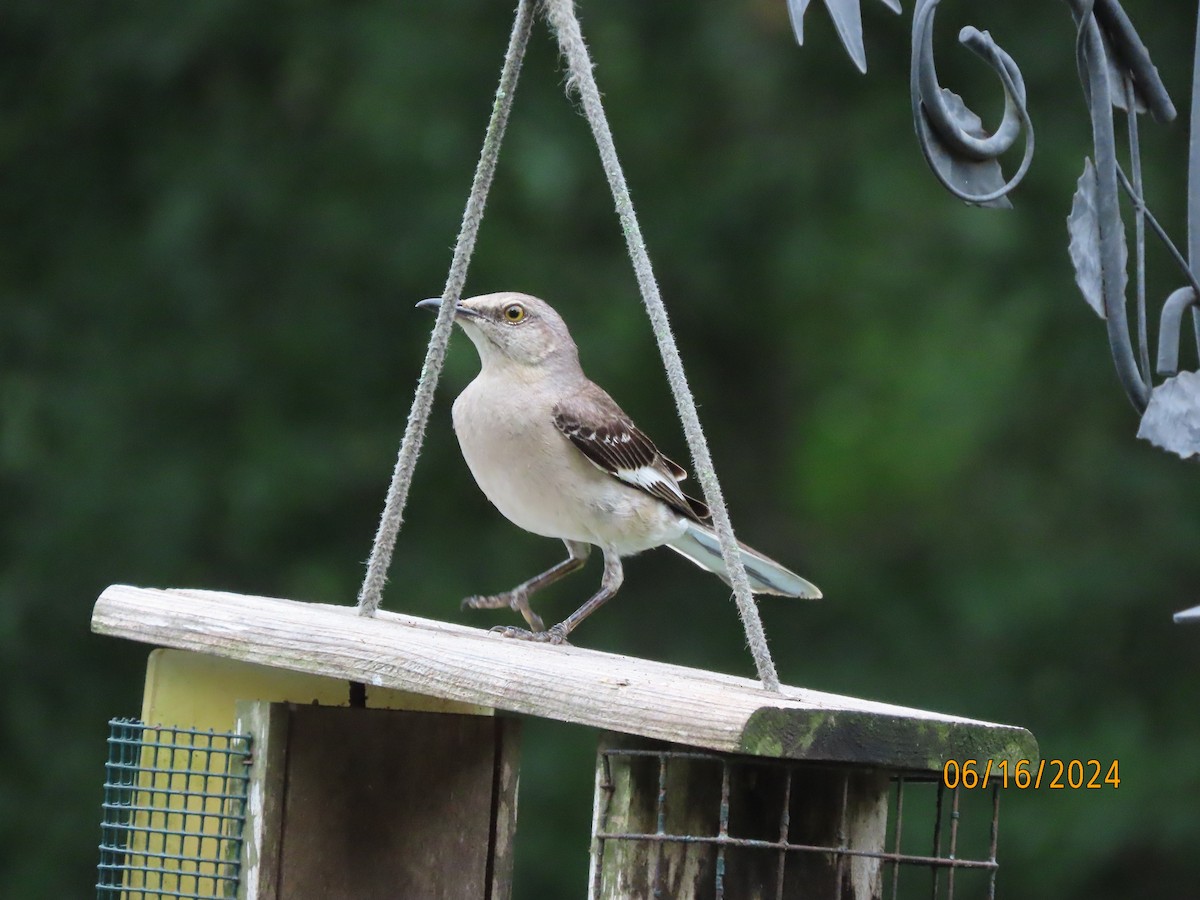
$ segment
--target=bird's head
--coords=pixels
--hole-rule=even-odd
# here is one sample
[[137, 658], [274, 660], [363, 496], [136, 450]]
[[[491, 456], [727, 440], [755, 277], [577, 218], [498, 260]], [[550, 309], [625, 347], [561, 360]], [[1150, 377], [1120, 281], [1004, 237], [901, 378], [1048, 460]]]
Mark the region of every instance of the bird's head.
[[[563, 320], [549, 304], [531, 295], [515, 292], [499, 292], [460, 300], [455, 309], [455, 319], [477, 347], [483, 366], [510, 363], [535, 366], [562, 360], [578, 362], [577, 349]], [[434, 298], [418, 302], [418, 308], [439, 309], [441, 300]]]

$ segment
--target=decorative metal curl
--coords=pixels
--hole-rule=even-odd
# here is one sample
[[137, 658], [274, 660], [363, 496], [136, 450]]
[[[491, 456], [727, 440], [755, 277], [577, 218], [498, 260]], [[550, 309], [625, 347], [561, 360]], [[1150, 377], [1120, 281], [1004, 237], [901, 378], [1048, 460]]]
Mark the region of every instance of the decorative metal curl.
[[[1027, 110], [1024, 80], [1014, 60], [984, 31], [968, 26], [959, 31], [959, 41], [983, 60], [998, 75], [1005, 93], [1005, 108], [1000, 126], [991, 135], [983, 128], [982, 120], [964, 104], [961, 97], [938, 84], [933, 51], [934, 17], [939, 0], [919, 0], [914, 12], [910, 88], [915, 127], [923, 154], [935, 175], [945, 188], [957, 198], [975, 205], [1009, 207], [1006, 195], [1016, 187], [1027, 173], [1034, 151], [1033, 127]], [[1025, 134], [1024, 154], [1015, 176], [1005, 181], [997, 159], [1011, 148], [1022, 130]]]
[[1200, 295], [1195, 288], [1185, 287], [1172, 292], [1164, 303], [1161, 315], [1157, 361], [1158, 374], [1168, 377], [1178, 375], [1179, 343], [1182, 317], [1186, 309], [1200, 303]]

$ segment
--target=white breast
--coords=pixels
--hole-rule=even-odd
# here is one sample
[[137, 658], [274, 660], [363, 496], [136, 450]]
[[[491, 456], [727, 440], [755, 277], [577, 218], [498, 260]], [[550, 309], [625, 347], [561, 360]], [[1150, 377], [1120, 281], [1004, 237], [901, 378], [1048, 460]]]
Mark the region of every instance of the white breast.
[[601, 545], [624, 556], [660, 545], [682, 534], [686, 526], [685, 520], [660, 501], [621, 482], [592, 465], [553, 424], [553, 401], [537, 399], [542, 392], [515, 391], [511, 379], [490, 379], [482, 372], [453, 403], [453, 422], [462, 453], [479, 487], [500, 512], [521, 528], [540, 535]]

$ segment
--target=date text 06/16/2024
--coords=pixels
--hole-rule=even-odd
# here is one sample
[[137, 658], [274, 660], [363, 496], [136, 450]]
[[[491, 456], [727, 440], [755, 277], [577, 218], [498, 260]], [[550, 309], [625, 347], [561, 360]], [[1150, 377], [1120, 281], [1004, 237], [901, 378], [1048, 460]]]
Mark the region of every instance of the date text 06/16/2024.
[[1008, 760], [949, 759], [944, 763], [941, 780], [947, 788], [983, 789], [996, 786], [1023, 789], [1088, 789], [1119, 788], [1119, 761], [1103, 762], [1096, 759], [1080, 760], [1042, 759], [1035, 765], [1025, 758], [1013, 764]]

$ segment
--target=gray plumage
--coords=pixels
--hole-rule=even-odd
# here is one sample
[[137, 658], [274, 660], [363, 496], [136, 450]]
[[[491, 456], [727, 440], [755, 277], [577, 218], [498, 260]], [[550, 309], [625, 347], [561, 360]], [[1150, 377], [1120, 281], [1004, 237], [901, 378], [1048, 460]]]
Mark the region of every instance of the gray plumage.
[[[603, 389], [587, 379], [580, 367], [577, 348], [560, 316], [545, 302], [525, 294], [505, 292], [465, 299], [456, 306], [456, 319], [480, 352], [481, 371], [456, 400], [453, 409], [454, 427], [466, 462], [484, 494], [508, 519], [529, 532], [563, 540], [570, 555], [564, 562], [501, 595], [469, 597], [463, 604], [475, 608], [511, 607], [522, 613], [532, 630], [501, 628], [506, 635], [560, 643], [581, 620], [614, 594], [624, 578], [619, 559], [664, 544], [729, 583], [718, 538], [710, 526], [708, 507], [679, 488], [687, 472], [661, 453]], [[529, 595], [583, 566], [592, 546], [600, 546], [606, 562], [601, 589], [569, 618], [547, 631], [528, 605]], [[814, 585], [757, 551], [738, 544], [753, 592], [812, 598], [822, 596]], [[436, 308], [439, 300], [426, 300], [418, 306]]]

